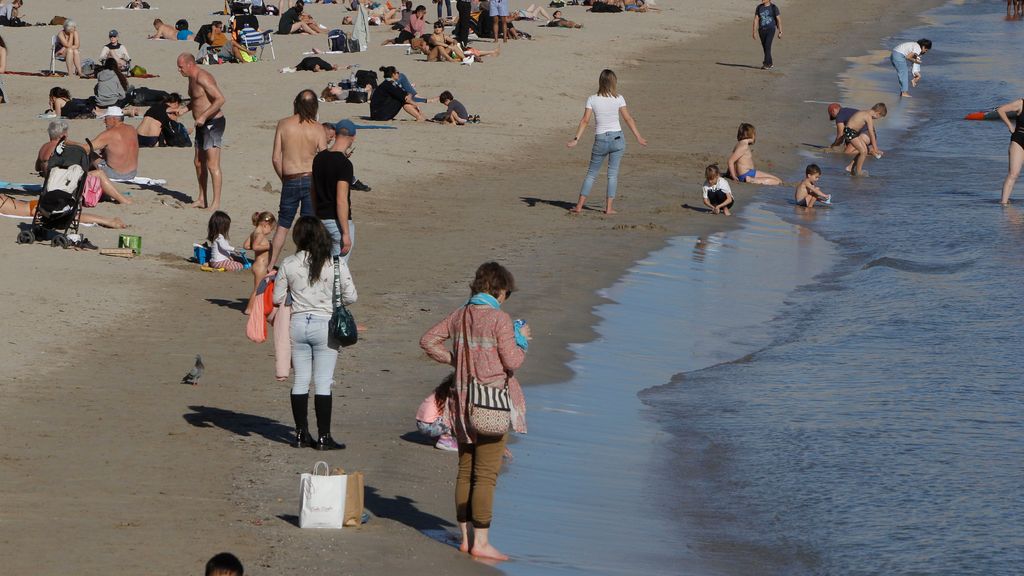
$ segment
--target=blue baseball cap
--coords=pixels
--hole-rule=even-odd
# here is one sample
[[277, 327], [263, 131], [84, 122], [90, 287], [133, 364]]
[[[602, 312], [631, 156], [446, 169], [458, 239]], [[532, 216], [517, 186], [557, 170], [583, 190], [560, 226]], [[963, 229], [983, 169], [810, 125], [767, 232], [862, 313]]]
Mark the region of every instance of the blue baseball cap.
[[340, 134], [342, 130], [346, 131], [349, 136], [355, 136], [357, 129], [355, 124], [351, 120], [347, 119], [343, 119], [334, 124], [334, 129], [336, 134]]

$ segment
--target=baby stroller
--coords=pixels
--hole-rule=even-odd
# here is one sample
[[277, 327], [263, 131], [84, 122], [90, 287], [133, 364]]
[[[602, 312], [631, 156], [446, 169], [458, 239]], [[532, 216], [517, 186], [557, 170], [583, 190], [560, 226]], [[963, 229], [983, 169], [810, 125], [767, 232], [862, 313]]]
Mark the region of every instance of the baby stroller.
[[46, 167], [46, 173], [44, 185], [34, 212], [31, 229], [21, 231], [16, 239], [19, 244], [30, 244], [34, 242], [50, 240], [52, 246], [67, 248], [71, 246], [92, 249], [97, 248], [79, 234], [79, 221], [82, 209], [86, 178], [91, 165], [90, 155], [81, 145], [67, 144], [63, 138], [58, 144]]

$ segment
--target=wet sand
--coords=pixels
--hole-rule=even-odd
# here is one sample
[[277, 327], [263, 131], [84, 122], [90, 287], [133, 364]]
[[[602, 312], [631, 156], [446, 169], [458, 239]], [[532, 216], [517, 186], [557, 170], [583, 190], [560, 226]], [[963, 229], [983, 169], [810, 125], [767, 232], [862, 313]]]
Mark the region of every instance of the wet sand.
[[[169, 180], [164, 191], [132, 190], [136, 205], [96, 209], [125, 218], [144, 239], [144, 256], [130, 261], [14, 243], [15, 222], [2, 220], [12, 242], [0, 244], [9, 279], [0, 288], [7, 331], [0, 357], [9, 375], [0, 409], [7, 433], [1, 443], [0, 548], [12, 573], [142, 571], [155, 574], [193, 572], [214, 552], [236, 551], [253, 573], [361, 571], [376, 574], [442, 569], [450, 573], [477, 573], [487, 569], [422, 534], [451, 527], [454, 457], [402, 437], [413, 429], [414, 409], [445, 372], [423, 357], [416, 344], [423, 331], [464, 300], [473, 268], [485, 259], [499, 259], [513, 270], [522, 289], [505, 308], [531, 321], [536, 336], [521, 379], [533, 384], [566, 378], [567, 343], [588, 340], [597, 289], [611, 284], [628, 265], [676, 234], [703, 235], [733, 222], [696, 212], [703, 164], [726, 160], [739, 121], [758, 125], [758, 167], [793, 180], [800, 171], [794, 151], [803, 140], [824, 141], [831, 133], [822, 105], [802, 104], [805, 99], [830, 100], [837, 92], [831, 81], [846, 56], [879, 45], [878, 36], [913, 23], [912, 13], [934, 4], [869, 0], [854, 22], [834, 31], [830, 26], [847, 8], [792, 1], [781, 5], [787, 36], [776, 44], [776, 70], [761, 72], [759, 45], [749, 38], [749, 2], [679, 2], [657, 14], [593, 15], [569, 8], [565, 16], [585, 23], [584, 30], [554, 30], [523, 24], [538, 40], [513, 42], [500, 57], [468, 68], [420, 63], [391, 47], [330, 60], [371, 68], [394, 63], [428, 95], [450, 88], [484, 124], [457, 128], [397, 122], [398, 130], [360, 130], [355, 161], [358, 176], [375, 190], [352, 195], [358, 231], [351, 267], [361, 296], [354, 314], [369, 328], [359, 345], [341, 353], [333, 429], [349, 449], [326, 456], [328, 463], [366, 472], [367, 507], [375, 517], [360, 530], [323, 533], [295, 529], [297, 476], [322, 455], [286, 446], [291, 429], [287, 385], [273, 381], [271, 346], [248, 343], [238, 306], [252, 286], [249, 274], [204, 274], [184, 262], [205, 229], [205, 215], [172, 203], [195, 195], [190, 150], [144, 150], [141, 174]], [[233, 240], [242, 243], [251, 211], [276, 208], [279, 188], [269, 162], [274, 121], [290, 112], [291, 99], [301, 87], [319, 88], [339, 75], [277, 74], [321, 39], [278, 37], [276, 62], [211, 68], [228, 95], [224, 207], [234, 218]], [[567, 215], [587, 166], [589, 136], [572, 152], [564, 148], [602, 67], [612, 67], [649, 146], [643, 150], [631, 140], [620, 178], [619, 216]], [[45, 139], [45, 121], [36, 119], [51, 85], [64, 84], [82, 98], [92, 91], [92, 81], [5, 77], [13, 102], [0, 108], [3, 180], [38, 182], [28, 174], [36, 149]], [[66, 0], [53, 9], [78, 20], [85, 45], [99, 47], [113, 22], [137, 61], [162, 76], [143, 85], [183, 91], [172, 58], [195, 44], [144, 41], [153, 13], [88, 10]], [[10, 49], [9, 70], [39, 69], [47, 65], [43, 47], [56, 28], [0, 29]], [[191, 0], [161, 7], [158, 17], [203, 22], [210, 3]], [[209, 369], [198, 388], [177, 384], [199, 351]], [[366, 106], [324, 104], [321, 119], [365, 115]], [[90, 228], [85, 234], [102, 247], [116, 244], [116, 232]], [[73, 121], [72, 138], [98, 134], [99, 121]], [[336, 6], [313, 6], [313, 14], [327, 23], [341, 18]], [[755, 189], [736, 185], [738, 202], [746, 203]], [[597, 185], [592, 203], [603, 201], [603, 184]], [[789, 198], [789, 188], [764, 193]]]

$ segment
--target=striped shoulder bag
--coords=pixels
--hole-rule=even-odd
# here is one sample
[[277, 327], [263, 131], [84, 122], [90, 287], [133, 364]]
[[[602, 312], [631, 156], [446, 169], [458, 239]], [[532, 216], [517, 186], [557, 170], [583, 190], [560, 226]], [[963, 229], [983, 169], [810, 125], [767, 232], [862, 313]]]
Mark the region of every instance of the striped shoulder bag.
[[502, 387], [497, 387], [479, 382], [474, 373], [472, 359], [469, 347], [469, 338], [466, 319], [471, 308], [467, 305], [464, 312], [463, 321], [463, 346], [470, 378], [468, 389], [468, 418], [471, 428], [480, 436], [502, 436], [509, 430], [511, 423], [511, 406], [508, 389], [508, 379], [504, 379]]

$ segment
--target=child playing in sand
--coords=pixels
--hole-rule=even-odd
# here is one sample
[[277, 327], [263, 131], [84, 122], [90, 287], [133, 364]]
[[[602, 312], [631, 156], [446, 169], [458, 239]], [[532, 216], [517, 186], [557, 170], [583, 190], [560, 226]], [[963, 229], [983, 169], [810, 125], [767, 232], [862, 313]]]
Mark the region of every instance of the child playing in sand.
[[[869, 145], [873, 150], [875, 157], [879, 158], [885, 153], [878, 147], [874, 121], [887, 115], [887, 106], [883, 103], [878, 103], [868, 110], [861, 110], [854, 114], [847, 123], [844, 132], [844, 141], [856, 148], [856, 156], [845, 169], [852, 175], [868, 175], [862, 169], [869, 152]], [[867, 145], [859, 135], [866, 130], [869, 142]]]
[[737, 132], [737, 142], [728, 161], [728, 169], [731, 177], [740, 182], [774, 186], [782, 184], [782, 180], [776, 176], [755, 169], [750, 147], [756, 142], [756, 130], [753, 125], [746, 123], [741, 123]]
[[234, 271], [242, 270], [244, 266], [242, 262], [235, 258], [237, 254], [236, 250], [230, 245], [227, 239], [231, 222], [230, 216], [225, 212], [218, 210], [213, 213], [209, 219], [207, 240], [210, 244], [210, 267]]
[[821, 168], [815, 164], [809, 164], [805, 170], [805, 177], [796, 187], [794, 197], [797, 205], [809, 208], [813, 207], [816, 201], [820, 201], [825, 204], [831, 204], [831, 196], [823, 193], [817, 184], [821, 176]]
[[269, 264], [271, 243], [270, 239], [276, 228], [276, 217], [272, 212], [255, 212], [252, 217], [252, 221], [255, 228], [243, 245], [243, 248], [254, 252], [251, 268], [254, 278], [254, 287], [244, 314], [249, 314], [252, 310], [257, 288], [269, 271]]
[[440, 383], [435, 389], [421, 404], [416, 414], [417, 428], [421, 433], [432, 438], [438, 437], [435, 448], [447, 451], [457, 451], [459, 446], [451, 434], [451, 426], [446, 405], [453, 385], [454, 374], [451, 374]]
[[705, 174], [706, 180], [703, 186], [702, 195], [703, 204], [710, 209], [713, 214], [725, 214], [727, 217], [731, 215], [730, 209], [733, 205], [734, 201], [731, 189], [727, 181], [720, 176], [720, 171], [717, 164], [713, 164], [706, 167]]

